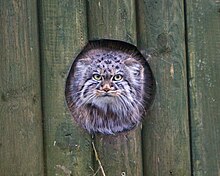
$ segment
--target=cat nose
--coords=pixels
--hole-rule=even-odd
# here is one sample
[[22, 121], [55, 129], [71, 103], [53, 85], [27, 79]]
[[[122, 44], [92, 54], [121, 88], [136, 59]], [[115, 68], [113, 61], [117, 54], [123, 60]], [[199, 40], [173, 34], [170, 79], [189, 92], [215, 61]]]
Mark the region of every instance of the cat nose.
[[107, 92], [111, 90], [111, 88], [109, 84], [104, 84], [102, 88], [103, 91]]

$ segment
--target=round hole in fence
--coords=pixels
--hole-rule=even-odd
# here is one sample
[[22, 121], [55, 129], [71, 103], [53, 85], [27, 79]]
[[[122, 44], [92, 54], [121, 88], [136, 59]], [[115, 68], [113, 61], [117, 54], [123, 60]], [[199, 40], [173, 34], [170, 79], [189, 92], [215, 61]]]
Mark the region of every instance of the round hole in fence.
[[148, 110], [154, 97], [155, 85], [154, 77], [146, 59], [134, 45], [121, 41], [103, 39], [101, 40], [90, 41], [74, 60], [67, 77], [65, 93], [67, 104], [73, 117], [78, 124], [89, 132], [94, 133], [113, 134], [130, 130], [137, 126], [140, 123], [144, 113]]

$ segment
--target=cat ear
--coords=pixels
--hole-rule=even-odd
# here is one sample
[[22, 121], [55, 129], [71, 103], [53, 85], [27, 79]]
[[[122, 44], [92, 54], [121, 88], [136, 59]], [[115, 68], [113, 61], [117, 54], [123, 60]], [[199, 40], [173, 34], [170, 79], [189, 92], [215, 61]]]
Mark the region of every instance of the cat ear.
[[124, 63], [135, 76], [138, 76], [143, 74], [143, 72], [144, 68], [140, 62], [133, 58], [127, 58], [124, 62]]
[[87, 57], [84, 57], [80, 58], [77, 62], [82, 65], [87, 65], [91, 64], [91, 58]]
[[76, 60], [75, 64], [75, 68], [76, 70], [80, 70], [82, 73], [85, 69], [86, 71], [86, 69], [91, 63], [91, 59], [87, 57], [81, 57], [83, 58], [78, 58], [80, 59]]
[[85, 69], [87, 66], [91, 64], [91, 59], [88, 57], [82, 57], [77, 60], [76, 61], [76, 68]]

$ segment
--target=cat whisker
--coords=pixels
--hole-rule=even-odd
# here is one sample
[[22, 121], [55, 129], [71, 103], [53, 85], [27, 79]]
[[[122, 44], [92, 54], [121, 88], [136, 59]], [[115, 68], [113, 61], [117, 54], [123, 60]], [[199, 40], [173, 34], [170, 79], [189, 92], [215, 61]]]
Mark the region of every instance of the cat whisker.
[[[138, 111], [139, 113], [139, 109], [135, 106], [129, 102], [130, 103], [126, 105], [126, 103], [129, 103], [127, 102], [126, 102], [124, 98], [120, 97], [121, 99], [122, 104], [123, 102], [124, 107], [126, 107], [126, 110], [130, 112], [131, 113], [127, 113], [129, 114], [131, 119], [134, 119], [132, 120], [137, 122], [138, 121], [137, 118], [139, 116]], [[129, 108], [127, 107], [133, 107], [134, 109], [133, 111], [132, 108], [127, 109]], [[122, 95], [122, 96], [126, 98], [126, 97]]]
[[[135, 104], [128, 101], [126, 101], [125, 100], [127, 97], [123, 95], [121, 96], [125, 97], [121, 100], [123, 100], [124, 103], [125, 101], [124, 105], [125, 106], [128, 112], [129, 110], [130, 114], [133, 118], [134, 120], [138, 115], [139, 117], [139, 109], [136, 105], [135, 107]], [[129, 109], [127, 107], [131, 107]], [[132, 109], [133, 107], [133, 111]]]
[[[141, 108], [145, 109], [143, 105], [143, 104], [145, 101], [143, 99], [143, 103], [142, 103], [136, 99], [134, 98], [131, 100], [133, 101], [141, 106]], [[125, 94], [121, 94], [125, 97], [127, 97]], [[123, 93], [127, 92], [124, 90], [123, 90]]]
[[140, 101], [136, 100], [133, 101], [138, 104], [140, 106], [141, 110], [143, 110], [144, 113], [146, 113], [146, 109]]
[[124, 100], [121, 96], [118, 96], [119, 99], [123, 106], [123, 109], [124, 107], [127, 111], [128, 109], [128, 108], [125, 101]]
[[[133, 112], [139, 112], [140, 111], [138, 107], [139, 106], [135, 106], [135, 103], [139, 105], [144, 112], [145, 112], [145, 109], [141, 102], [137, 101], [139, 100], [133, 99], [131, 99], [133, 100], [129, 102], [129, 105], [129, 107], [132, 107], [136, 110]], [[120, 94], [125, 98], [127, 98], [127, 96], [123, 94]], [[137, 115], [140, 113], [135, 113]], [[134, 103], [130, 103], [131, 102], [133, 102]], [[127, 101], [126, 103], [128, 103]]]
[[90, 100], [94, 99], [95, 97], [95, 95], [91, 94], [92, 95], [88, 97], [84, 103], [84, 106], [90, 102]]
[[87, 105], [91, 99], [92, 99], [96, 96], [92, 94], [90, 94], [90, 95], [83, 99], [83, 101], [81, 101], [81, 103], [77, 106], [81, 107], [85, 107], [85, 105]]
[[74, 96], [78, 94], [81, 94], [82, 92], [82, 90], [74, 93], [71, 93], [70, 96]]

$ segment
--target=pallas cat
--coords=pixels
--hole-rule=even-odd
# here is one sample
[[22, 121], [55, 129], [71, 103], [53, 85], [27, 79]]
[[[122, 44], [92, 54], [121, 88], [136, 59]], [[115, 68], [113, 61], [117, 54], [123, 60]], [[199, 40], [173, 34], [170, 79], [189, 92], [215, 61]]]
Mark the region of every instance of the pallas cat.
[[114, 134], [120, 132], [131, 129], [138, 125], [141, 121], [143, 113], [149, 108], [153, 98], [155, 87], [155, 81], [151, 70], [146, 60], [136, 47], [128, 43], [114, 40], [97, 40], [95, 41], [90, 41], [74, 61], [67, 78], [65, 94], [66, 96], [67, 104], [76, 122], [85, 129], [92, 133]]

